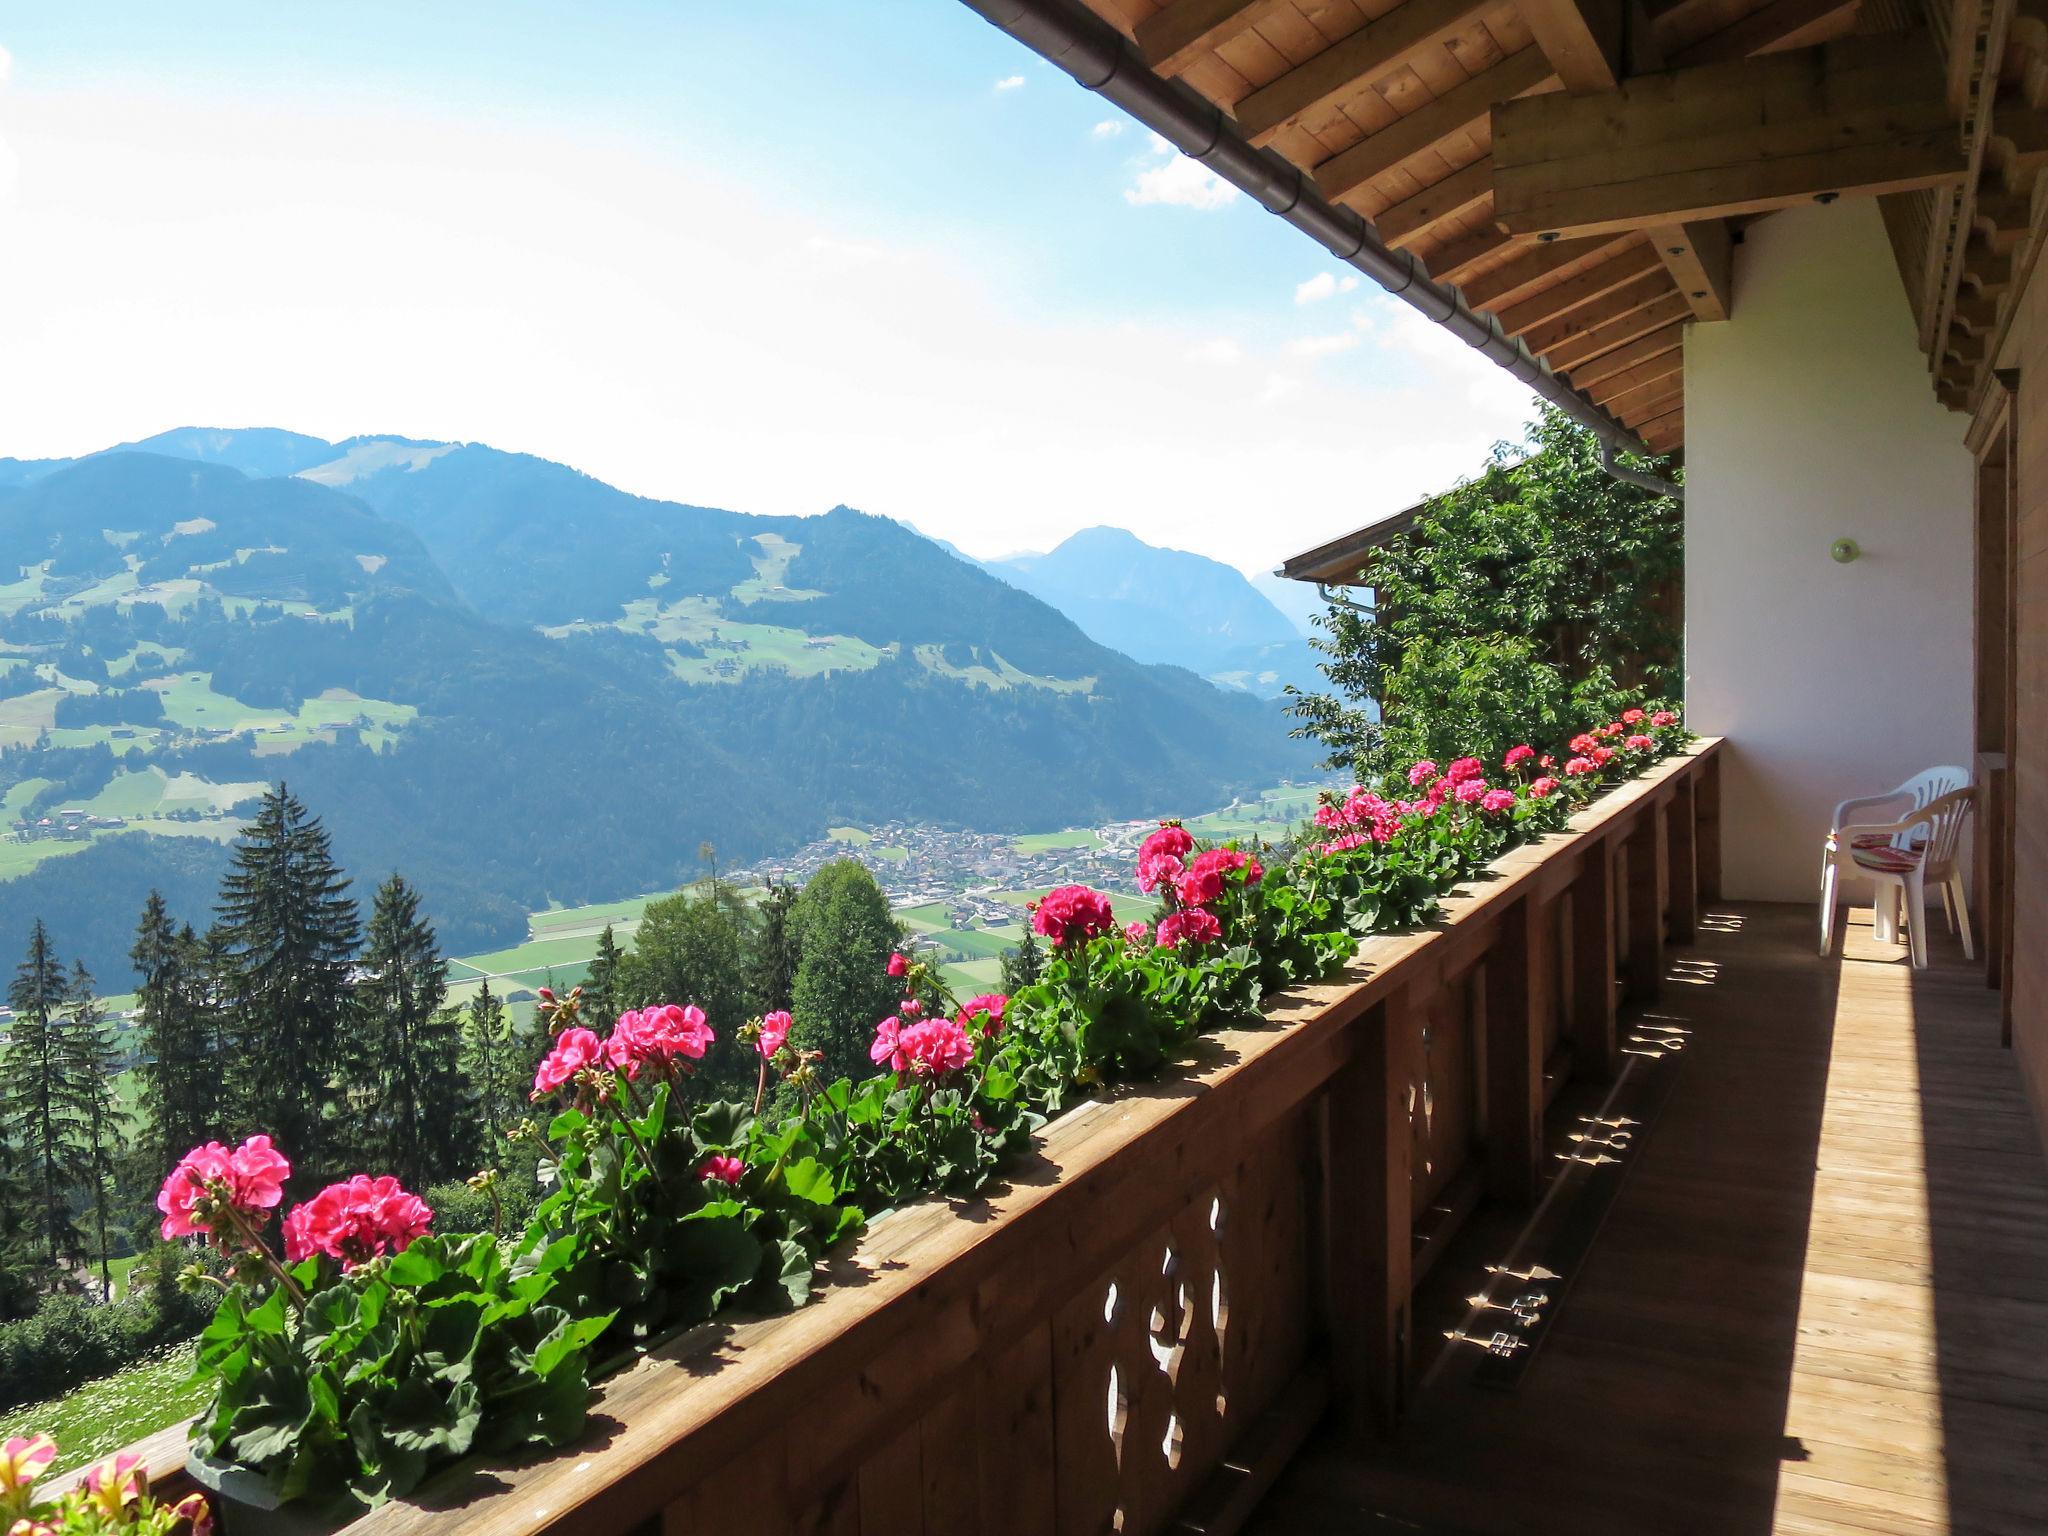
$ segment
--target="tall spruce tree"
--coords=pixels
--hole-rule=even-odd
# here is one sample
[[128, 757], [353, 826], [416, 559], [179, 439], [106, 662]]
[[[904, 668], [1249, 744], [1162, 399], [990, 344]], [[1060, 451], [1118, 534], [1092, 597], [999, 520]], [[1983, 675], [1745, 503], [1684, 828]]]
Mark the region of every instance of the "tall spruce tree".
[[999, 962], [1002, 987], [1005, 993], [1014, 993], [1037, 981], [1042, 971], [1044, 962], [1043, 950], [1034, 931], [1027, 927], [1022, 940], [1017, 947], [1002, 954]]
[[167, 1169], [190, 1148], [227, 1132], [213, 1121], [219, 1104], [218, 1065], [209, 1048], [203, 955], [189, 926], [180, 933], [159, 891], [149, 893], [130, 958], [138, 977], [138, 1101], [146, 1119], [137, 1147], [145, 1166]]
[[255, 821], [243, 831], [222, 884], [219, 923], [231, 974], [234, 1033], [231, 1086], [244, 1122], [269, 1134], [292, 1161], [300, 1187], [322, 1182], [335, 1170], [328, 1157], [326, 1111], [350, 1001], [350, 975], [359, 936], [358, 912], [322, 824], [281, 784], [265, 794]]
[[864, 865], [850, 858], [826, 864], [811, 877], [793, 911], [801, 956], [793, 987], [794, 1041], [801, 1049], [821, 1051], [827, 1080], [841, 1076], [862, 1077], [873, 1069], [868, 1054], [878, 1021], [893, 1011], [901, 996], [901, 984], [886, 973], [889, 955], [902, 941], [902, 929], [890, 913], [887, 898]]
[[755, 989], [760, 1007], [764, 1011], [790, 1010], [801, 955], [794, 916], [800, 889], [794, 882], [775, 880], [771, 877], [765, 894], [758, 907], [758, 924], [755, 949]]
[[92, 1223], [92, 1250], [100, 1275], [102, 1300], [112, 1300], [109, 1224], [117, 1191], [118, 1171], [131, 1117], [118, 1098], [114, 1083], [123, 1063], [90, 972], [81, 960], [73, 968], [62, 1026], [63, 1048], [75, 1077], [82, 1120], [81, 1145], [87, 1211]]
[[622, 953], [616, 943], [613, 926], [608, 922], [600, 933], [596, 953], [589, 965], [584, 984], [585, 1016], [598, 1030], [608, 1028], [620, 1011], [618, 976]]
[[70, 1211], [70, 1195], [85, 1183], [83, 1090], [76, 1065], [64, 1049], [63, 1012], [68, 996], [65, 975], [41, 919], [33, 924], [28, 949], [7, 995], [13, 1011], [12, 1042], [0, 1067], [0, 1132], [14, 1150], [27, 1196], [27, 1236], [39, 1260], [53, 1266], [78, 1262], [85, 1251]]
[[474, 1143], [474, 1110], [461, 1068], [461, 1014], [447, 1008], [447, 966], [433, 928], [421, 914], [418, 892], [395, 873], [376, 891], [355, 999], [350, 1090], [370, 1093], [358, 1116], [365, 1159], [414, 1190], [458, 1173]]
[[534, 1064], [522, 1055], [511, 1018], [485, 978], [470, 1005], [464, 1030], [464, 1068], [476, 1095], [476, 1113], [487, 1147], [486, 1162], [501, 1154], [505, 1132], [520, 1119], [526, 1103], [525, 1092]]

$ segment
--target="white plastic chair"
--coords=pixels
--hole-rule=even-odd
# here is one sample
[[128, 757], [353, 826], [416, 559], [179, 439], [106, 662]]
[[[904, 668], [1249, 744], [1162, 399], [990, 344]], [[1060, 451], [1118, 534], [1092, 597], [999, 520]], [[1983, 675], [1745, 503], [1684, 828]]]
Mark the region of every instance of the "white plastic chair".
[[[1958, 932], [1967, 958], [1974, 958], [1966, 897], [1958, 861], [1961, 832], [1976, 802], [1967, 770], [1952, 766], [1929, 769], [1884, 795], [1849, 799], [1838, 805], [1823, 850], [1820, 954], [1831, 952], [1838, 882], [1845, 858], [1852, 872], [1869, 877], [1875, 886], [1874, 937], [1896, 943], [1901, 904], [1906, 908], [1912, 964], [1923, 969], [1927, 964], [1924, 891], [1930, 883], [1941, 892], [1952, 929]], [[1908, 813], [1893, 821], [1851, 821], [1851, 815], [1886, 806], [1910, 806]]]

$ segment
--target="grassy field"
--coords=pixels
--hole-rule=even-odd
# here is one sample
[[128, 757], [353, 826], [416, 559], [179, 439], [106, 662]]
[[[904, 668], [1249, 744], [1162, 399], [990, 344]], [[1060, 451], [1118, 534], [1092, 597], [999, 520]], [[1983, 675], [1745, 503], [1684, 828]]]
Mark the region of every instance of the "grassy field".
[[578, 935], [537, 939], [512, 948], [451, 961], [451, 980], [474, 980], [486, 975], [494, 977], [521, 974], [585, 963], [592, 957], [594, 947], [591, 938]]
[[953, 929], [935, 930], [926, 936], [943, 951], [952, 951], [975, 958], [996, 958], [1014, 945], [1014, 940], [1005, 939], [990, 931]]
[[947, 985], [957, 993], [967, 993], [994, 990], [1000, 983], [1001, 975], [1000, 960], [992, 958], [960, 962], [953, 962], [941, 965], [940, 972]]
[[1101, 838], [1094, 829], [1077, 828], [1056, 832], [1024, 835], [1015, 839], [1014, 845], [1020, 853], [1030, 854], [1062, 849], [1101, 846]]
[[186, 1384], [192, 1367], [192, 1345], [185, 1343], [165, 1347], [135, 1366], [83, 1386], [61, 1398], [18, 1408], [0, 1416], [0, 1439], [41, 1433], [50, 1435], [58, 1442], [59, 1454], [51, 1470], [58, 1473], [103, 1458], [131, 1442], [193, 1414], [204, 1405], [208, 1390], [205, 1384]]
[[853, 846], [864, 846], [872, 842], [873, 838], [872, 834], [860, 828], [849, 826], [828, 828], [827, 836], [831, 841], [843, 843]]

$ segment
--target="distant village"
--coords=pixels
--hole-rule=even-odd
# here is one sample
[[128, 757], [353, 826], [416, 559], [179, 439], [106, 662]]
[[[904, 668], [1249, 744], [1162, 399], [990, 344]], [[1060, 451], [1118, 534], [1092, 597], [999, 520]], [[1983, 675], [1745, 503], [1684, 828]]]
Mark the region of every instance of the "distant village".
[[33, 820], [22, 818], [11, 823], [11, 833], [17, 843], [28, 843], [45, 840], [78, 841], [89, 840], [95, 832], [125, 828], [129, 824], [125, 818], [96, 815], [73, 809], [62, 811]]

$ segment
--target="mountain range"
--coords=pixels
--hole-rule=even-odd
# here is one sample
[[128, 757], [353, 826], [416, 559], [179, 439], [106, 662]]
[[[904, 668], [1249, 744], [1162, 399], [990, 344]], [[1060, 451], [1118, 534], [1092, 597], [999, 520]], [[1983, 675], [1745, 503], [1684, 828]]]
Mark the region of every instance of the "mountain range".
[[1046, 554], [1022, 554], [983, 562], [984, 568], [1072, 617], [1091, 638], [1140, 661], [1185, 666], [1219, 684], [1271, 697], [1289, 683], [1307, 687], [1318, 679], [1303, 627], [1234, 567], [1191, 552], [1152, 546], [1119, 527], [1094, 527], [1078, 531]]
[[520, 939], [531, 908], [667, 887], [695, 873], [699, 842], [715, 841], [727, 865], [800, 844], [832, 825], [909, 819], [995, 831], [1036, 829], [1209, 806], [1312, 766], [1274, 702], [1213, 686], [1196, 673], [1239, 638], [1225, 622], [1211, 650], [1150, 666], [1103, 643], [1044, 601], [890, 520], [841, 507], [814, 517], [766, 517], [635, 497], [562, 465], [487, 447], [380, 436], [335, 443], [286, 431], [185, 428], [77, 460], [0, 460], [0, 836], [15, 828], [0, 880], [0, 943], [17, 945], [33, 915], [47, 916], [65, 948], [117, 977], [142, 896], [160, 884], [185, 916], [201, 922], [236, 814], [268, 783], [285, 778], [333, 828], [338, 853], [365, 882], [404, 869], [457, 952]]

